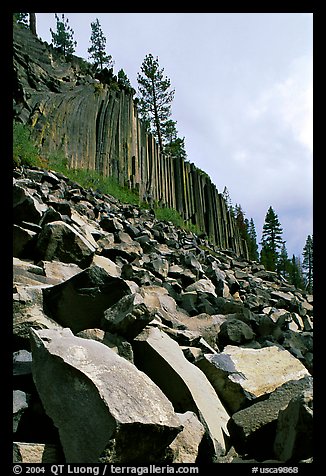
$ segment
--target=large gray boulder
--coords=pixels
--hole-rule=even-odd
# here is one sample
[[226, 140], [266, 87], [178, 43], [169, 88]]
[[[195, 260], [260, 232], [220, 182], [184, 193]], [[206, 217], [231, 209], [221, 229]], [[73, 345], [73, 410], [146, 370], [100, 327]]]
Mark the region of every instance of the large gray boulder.
[[120, 278], [110, 275], [101, 267], [93, 265], [64, 282], [54, 286], [44, 289], [44, 308], [46, 313], [56, 321], [65, 327], [70, 327], [75, 333], [85, 329], [102, 327], [100, 325], [105, 310], [117, 302], [124, 296], [131, 293], [130, 289], [126, 282]]
[[104, 312], [104, 316], [102, 320], [102, 328], [112, 333], [116, 333], [130, 339], [136, 337], [155, 316], [155, 311], [148, 306], [143, 296], [138, 293], [133, 293], [135, 294], [125, 296], [119, 301]]
[[274, 452], [277, 458], [283, 461], [308, 459], [313, 456], [313, 393], [312, 388], [303, 391], [298, 395], [293, 396], [286, 408], [280, 410], [278, 416], [275, 441], [274, 442]]
[[32, 331], [33, 375], [35, 384], [45, 409], [59, 430], [60, 440], [65, 454], [66, 462], [79, 463], [111, 462], [116, 463], [131, 463], [155, 461], [183, 428], [174, 412], [172, 405], [159, 388], [141, 371], [100, 342], [75, 337], [68, 328], [61, 331]]
[[133, 342], [134, 356], [136, 365], [147, 373], [164, 392], [173, 404], [176, 411], [181, 412], [192, 411], [196, 413], [205, 428], [216, 455], [221, 455], [225, 453], [228, 432], [226, 427], [229, 417], [214, 389], [202, 372], [185, 358], [180, 346], [160, 329], [148, 326], [144, 331], [135, 338]]
[[214, 354], [206, 354], [195, 363], [203, 371], [230, 412], [234, 413], [249, 404], [258, 397], [272, 392], [278, 387], [291, 380], [298, 380], [310, 374], [303, 364], [289, 352], [276, 346], [265, 347], [260, 349], [244, 348], [229, 345], [224, 348], [223, 352]]
[[[311, 391], [312, 387], [312, 376], [307, 376], [299, 380], [292, 380], [285, 383], [276, 389], [266, 399], [261, 399], [252, 405], [233, 414], [228, 423], [232, 443], [237, 451], [242, 454], [250, 454], [256, 457], [263, 458], [269, 458], [274, 456], [274, 449], [276, 446], [277, 452], [277, 456], [287, 460], [289, 452], [289, 447], [285, 451], [284, 442], [284, 435], [275, 442], [279, 413], [287, 408], [291, 399], [299, 395], [306, 390]], [[298, 421], [295, 411], [294, 416], [290, 415], [291, 421], [288, 422], [288, 426], [296, 427]], [[307, 437], [307, 442], [311, 450], [310, 433]], [[290, 448], [292, 442], [288, 442]], [[291, 434], [294, 430], [292, 427]]]
[[13, 338], [16, 348], [24, 347], [29, 349], [30, 343], [29, 335], [31, 326], [36, 329], [53, 328], [61, 328], [60, 324], [46, 315], [43, 309], [43, 293], [44, 285], [34, 285], [30, 286], [20, 285], [16, 285], [13, 297]]
[[90, 265], [96, 250], [93, 244], [88, 240], [72, 226], [62, 221], [58, 220], [45, 225], [39, 235], [36, 246], [37, 254], [39, 260], [57, 260], [66, 263], [74, 263], [84, 269]]
[[27, 221], [38, 224], [42, 217], [42, 214], [47, 207], [47, 206], [38, 202], [24, 186], [23, 184], [15, 183], [13, 187], [13, 201], [14, 223], [19, 224], [23, 221]]

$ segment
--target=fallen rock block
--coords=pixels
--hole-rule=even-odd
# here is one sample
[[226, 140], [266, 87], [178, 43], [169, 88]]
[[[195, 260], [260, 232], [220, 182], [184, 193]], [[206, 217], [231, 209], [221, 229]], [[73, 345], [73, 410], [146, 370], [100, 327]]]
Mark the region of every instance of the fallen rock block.
[[18, 349], [22, 347], [29, 348], [30, 344], [30, 340], [29, 336], [31, 327], [38, 329], [51, 328], [62, 328], [57, 322], [46, 315], [43, 309], [43, 285], [31, 286], [23, 286], [17, 285], [14, 295], [13, 306], [13, 335], [15, 346]]
[[115, 333], [130, 339], [136, 337], [155, 316], [155, 312], [148, 306], [143, 296], [139, 293], [135, 293], [124, 297], [119, 301], [104, 312], [104, 316], [102, 320], [102, 328], [112, 333]]
[[65, 456], [66, 462], [79, 463], [110, 462], [115, 463], [130, 463], [155, 461], [159, 454], [164, 451], [182, 429], [179, 420], [175, 414], [172, 405], [162, 392], [147, 376], [128, 361], [120, 357], [105, 345], [95, 341], [75, 337], [68, 328], [61, 331], [32, 331], [33, 375], [35, 384], [45, 409], [58, 429]]
[[270, 393], [285, 382], [292, 380], [298, 380], [310, 374], [303, 364], [289, 352], [276, 346], [265, 347], [260, 349], [244, 348], [229, 345], [224, 348], [223, 352], [214, 354], [206, 354], [195, 363], [203, 371], [226, 406], [231, 414], [243, 408], [262, 395]]
[[40, 261], [39, 264], [44, 271], [45, 276], [50, 280], [51, 280], [51, 284], [58, 284], [69, 279], [82, 271], [82, 270], [77, 264], [71, 263], [65, 263], [54, 260], [52, 261]]
[[[279, 412], [287, 407], [291, 399], [296, 396], [300, 395], [303, 390], [312, 390], [312, 376], [307, 376], [301, 379], [289, 381], [274, 390], [267, 399], [263, 399], [254, 403], [250, 406], [233, 414], [228, 423], [228, 428], [230, 432], [231, 441], [237, 451], [242, 454], [247, 454], [264, 459], [274, 457], [274, 443], [276, 435], [276, 431]], [[296, 417], [295, 419], [291, 421], [290, 426], [295, 425], [297, 421]]]
[[176, 411], [181, 412], [192, 411], [196, 413], [206, 430], [216, 454], [224, 454], [226, 447], [227, 433], [226, 426], [229, 416], [210, 383], [202, 372], [185, 358], [179, 345], [161, 330], [148, 327], [134, 339], [133, 344], [135, 363], [140, 369], [145, 371], [162, 390], [173, 404]]
[[120, 278], [110, 275], [101, 267], [93, 265], [64, 282], [54, 286], [44, 289], [44, 309], [47, 314], [64, 327], [70, 327], [76, 333], [82, 330], [92, 328], [99, 328], [104, 311], [121, 299], [124, 296], [131, 293], [130, 289], [126, 282]]
[[310, 458], [313, 454], [313, 394], [312, 389], [308, 389], [293, 397], [285, 409], [280, 410], [278, 417], [275, 441], [274, 442], [274, 452], [277, 458], [283, 461], [297, 461]]
[[37, 254], [39, 260], [57, 260], [66, 263], [75, 263], [83, 269], [87, 268], [91, 263], [96, 250], [96, 248], [81, 234], [70, 225], [62, 221], [58, 220], [45, 225], [39, 235], [36, 245]]
[[29, 395], [24, 392], [20, 390], [14, 390], [13, 393], [13, 432], [15, 433], [19, 425], [20, 420], [24, 412], [28, 407], [28, 403], [30, 395]]
[[195, 463], [198, 457], [199, 447], [204, 437], [205, 432], [205, 428], [193, 412], [188, 411], [183, 414], [177, 414], [183, 427], [183, 429], [168, 447], [172, 454], [172, 463]]

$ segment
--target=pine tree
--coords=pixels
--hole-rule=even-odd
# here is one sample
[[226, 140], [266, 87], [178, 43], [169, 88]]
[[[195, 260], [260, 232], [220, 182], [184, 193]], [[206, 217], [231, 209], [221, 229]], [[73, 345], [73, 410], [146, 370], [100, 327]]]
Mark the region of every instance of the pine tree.
[[235, 218], [237, 226], [240, 232], [240, 235], [246, 242], [248, 238], [248, 230], [247, 225], [245, 219], [245, 215], [242, 208], [240, 204], [236, 204], [235, 207]]
[[304, 281], [301, 263], [300, 258], [293, 255], [289, 267], [289, 282], [297, 288], [303, 289], [304, 287]]
[[224, 198], [227, 208], [227, 209], [229, 212], [231, 207], [232, 209], [232, 201], [229, 192], [228, 188], [225, 186], [223, 191], [222, 193], [222, 197]]
[[90, 39], [91, 45], [88, 49], [88, 53], [90, 53], [90, 59], [92, 59], [96, 67], [99, 67], [100, 70], [102, 70], [104, 65], [106, 65], [110, 68], [112, 68], [114, 64], [112, 60], [112, 56], [106, 54], [105, 50], [106, 46], [106, 39], [101, 28], [98, 18], [96, 18], [96, 21], [91, 23], [91, 29], [92, 31]]
[[278, 273], [286, 279], [290, 278], [289, 277], [290, 269], [290, 263], [285, 243], [284, 241], [278, 258], [277, 267], [277, 269]]
[[283, 231], [281, 227], [280, 223], [276, 214], [272, 207], [270, 206], [265, 217], [265, 221], [263, 227], [262, 238], [261, 243], [262, 247], [261, 252], [261, 262], [267, 270], [274, 271], [276, 270], [277, 263], [279, 254], [278, 251], [282, 246], [284, 242], [281, 238]]
[[36, 14], [34, 13], [29, 13], [29, 27], [32, 33], [36, 36], [37, 36], [36, 29]]
[[132, 87], [129, 79], [123, 69], [120, 69], [118, 72], [118, 81], [122, 86], [127, 88], [132, 89]]
[[[30, 29], [33, 34], [36, 35], [36, 14], [34, 13], [14, 13], [13, 16], [13, 21], [17, 24]], [[29, 17], [29, 22], [28, 19], [28, 15]]]
[[164, 154], [171, 156], [180, 160], [186, 160], [187, 154], [185, 148], [185, 143], [184, 145], [185, 138], [178, 137], [178, 133], [176, 127], [176, 121], [171, 120], [167, 120], [165, 124], [164, 123], [164, 128], [162, 132], [162, 136], [164, 137]]
[[249, 259], [254, 261], [258, 261], [259, 259], [258, 247], [257, 242], [257, 236], [255, 226], [253, 219], [254, 218], [251, 218], [248, 227], [248, 243], [247, 241], [248, 247]]
[[55, 14], [55, 18], [57, 23], [56, 26], [57, 30], [55, 33], [50, 27], [50, 31], [52, 36], [52, 43], [58, 50], [62, 52], [65, 57], [68, 57], [74, 53], [77, 45], [77, 42], [73, 40], [74, 32], [69, 25], [69, 20], [65, 18], [63, 13], [60, 20], [57, 14]]
[[308, 235], [303, 251], [303, 262], [302, 264], [303, 272], [305, 280], [305, 286], [308, 293], [312, 293], [313, 291], [313, 236], [309, 235]]
[[13, 13], [13, 21], [19, 25], [26, 27], [28, 27], [28, 13]]
[[164, 69], [159, 68], [158, 56], [155, 60], [153, 54], [147, 54], [141, 66], [141, 71], [143, 74], [138, 73], [137, 80], [138, 80], [140, 97], [139, 104], [139, 111], [145, 123], [149, 126], [151, 131], [157, 140], [161, 151], [164, 151], [163, 138], [165, 124], [171, 116], [171, 104], [173, 100], [175, 91], [173, 90], [169, 91], [171, 84], [170, 79], [163, 77]]

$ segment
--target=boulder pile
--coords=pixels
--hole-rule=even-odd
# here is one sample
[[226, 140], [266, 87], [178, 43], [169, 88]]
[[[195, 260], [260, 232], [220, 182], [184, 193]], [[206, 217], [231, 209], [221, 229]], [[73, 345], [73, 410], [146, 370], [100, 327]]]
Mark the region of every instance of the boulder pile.
[[13, 365], [14, 381], [13, 402], [14, 462], [91, 463], [241, 463], [252, 461], [302, 462], [312, 460], [313, 372], [313, 296], [304, 293], [258, 263], [245, 260], [229, 251], [217, 249], [207, 241], [168, 222], [158, 221], [151, 210], [119, 202], [114, 198], [91, 189], [87, 190], [59, 173], [38, 168], [19, 167], [14, 170], [13, 281]]

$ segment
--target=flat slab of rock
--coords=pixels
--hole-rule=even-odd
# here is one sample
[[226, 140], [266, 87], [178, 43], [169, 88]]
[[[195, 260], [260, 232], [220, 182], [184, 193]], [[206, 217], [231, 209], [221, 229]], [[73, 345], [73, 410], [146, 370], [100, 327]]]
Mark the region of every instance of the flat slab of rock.
[[225, 347], [223, 352], [215, 354], [206, 354], [195, 363], [205, 374], [215, 389], [217, 393], [226, 405], [232, 414], [242, 408], [261, 395], [268, 394], [281, 385], [291, 380], [298, 380], [310, 374], [303, 364], [289, 352], [276, 346], [265, 347], [260, 349], [244, 348], [229, 345]]
[[216, 454], [224, 454], [226, 447], [225, 438], [228, 434], [226, 427], [229, 417], [214, 389], [204, 374], [195, 366], [186, 359], [179, 345], [162, 331], [153, 327], [149, 327], [133, 340], [134, 356], [136, 365], [148, 374], [166, 394], [178, 412], [194, 411], [204, 426], [213, 445]]
[[155, 461], [155, 457], [170, 444], [182, 428], [171, 404], [160, 389], [141, 371], [100, 342], [75, 337], [68, 328], [61, 331], [32, 331], [33, 375], [36, 386], [46, 412], [52, 419], [59, 432], [61, 442], [67, 462], [76, 463], [108, 462], [123, 463]]

